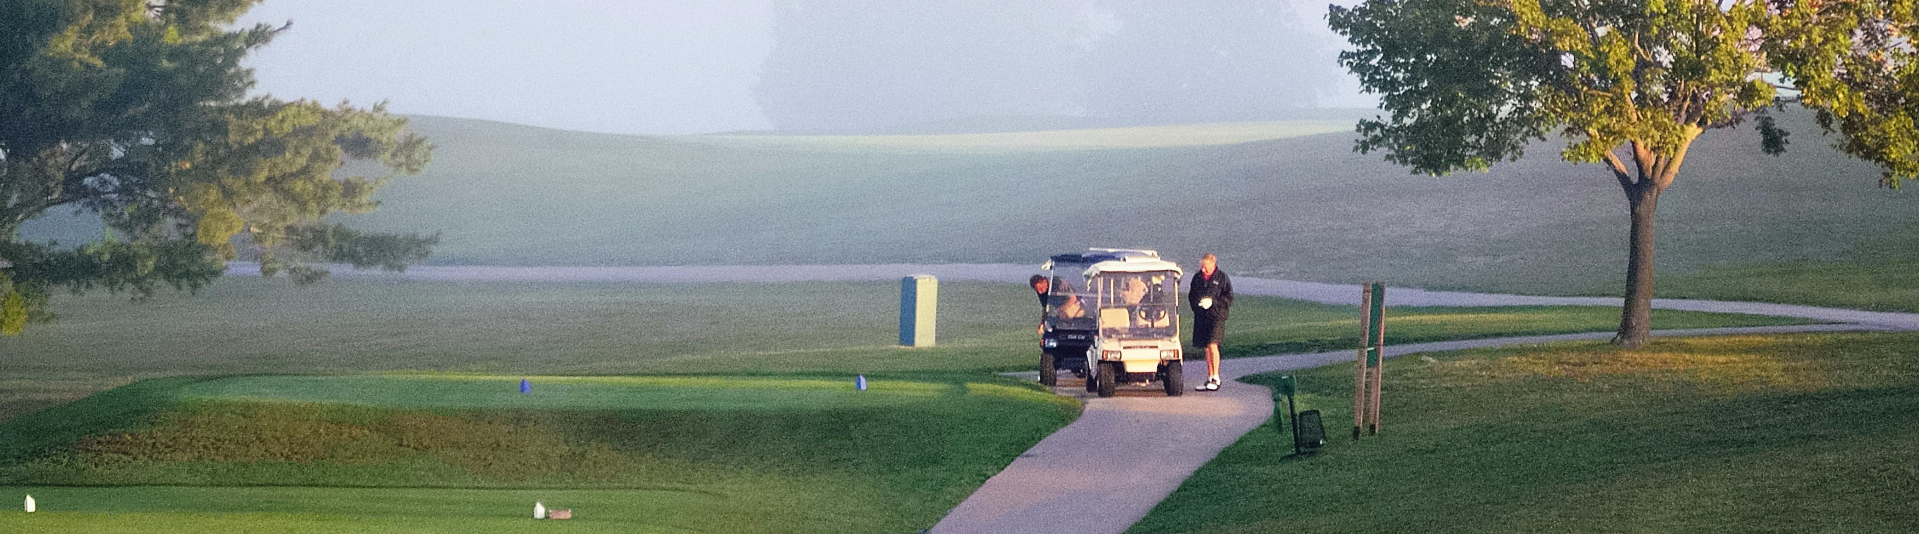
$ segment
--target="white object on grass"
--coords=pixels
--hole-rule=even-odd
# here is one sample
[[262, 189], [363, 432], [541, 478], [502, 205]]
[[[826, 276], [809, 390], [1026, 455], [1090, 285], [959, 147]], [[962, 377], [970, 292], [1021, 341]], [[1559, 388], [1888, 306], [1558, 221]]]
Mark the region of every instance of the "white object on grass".
[[534, 509], [533, 516], [536, 519], [545, 519], [546, 514], [546, 510], [541, 502], [536, 501]]
[[1199, 306], [1203, 309], [1209, 309], [1213, 303], [1213, 299], [1210, 297], [1203, 297], [1199, 302]]
[[30, 513], [35, 512], [37, 507], [35, 501], [31, 495], [27, 495], [25, 499], [24, 506], [25, 512]]

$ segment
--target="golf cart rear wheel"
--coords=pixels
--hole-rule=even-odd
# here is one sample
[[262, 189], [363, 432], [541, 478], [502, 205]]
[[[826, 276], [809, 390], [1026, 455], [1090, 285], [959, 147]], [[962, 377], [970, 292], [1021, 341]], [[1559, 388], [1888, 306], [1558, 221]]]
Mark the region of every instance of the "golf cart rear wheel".
[[1185, 389], [1183, 377], [1183, 366], [1181, 360], [1171, 360], [1164, 363], [1164, 372], [1163, 383], [1167, 396], [1181, 396]]
[[1057, 376], [1056, 359], [1055, 355], [1049, 352], [1043, 352], [1040, 358], [1039, 369], [1039, 380], [1042, 385], [1049, 387], [1057, 386]]
[[1097, 396], [1102, 397], [1110, 397], [1115, 395], [1118, 378], [1122, 368], [1118, 362], [1101, 362], [1099, 371], [1096, 376], [1097, 386]]

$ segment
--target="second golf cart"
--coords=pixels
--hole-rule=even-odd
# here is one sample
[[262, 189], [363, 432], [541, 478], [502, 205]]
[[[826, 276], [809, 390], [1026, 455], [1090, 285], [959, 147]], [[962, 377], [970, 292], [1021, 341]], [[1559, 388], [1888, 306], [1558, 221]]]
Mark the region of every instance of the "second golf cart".
[[1160, 259], [1157, 251], [1130, 249], [1091, 249], [1083, 253], [1055, 255], [1042, 268], [1050, 280], [1040, 367], [1042, 384], [1057, 385], [1057, 373], [1063, 369], [1085, 377], [1088, 390], [1106, 398], [1116, 394], [1118, 384], [1144, 384], [1160, 382], [1168, 396], [1180, 396], [1184, 390], [1181, 347], [1178, 324], [1179, 285], [1183, 270], [1176, 264]]

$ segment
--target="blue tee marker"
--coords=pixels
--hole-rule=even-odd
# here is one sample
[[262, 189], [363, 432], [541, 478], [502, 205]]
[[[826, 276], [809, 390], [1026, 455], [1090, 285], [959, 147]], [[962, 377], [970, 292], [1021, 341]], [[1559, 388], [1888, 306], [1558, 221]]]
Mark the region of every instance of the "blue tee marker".
[[530, 394], [530, 384], [527, 379], [522, 379], [519, 386], [519, 391], [523, 394]]
[[859, 391], [863, 391], [867, 390], [868, 383], [866, 378], [865, 378], [863, 374], [857, 376], [856, 381], [856, 389]]

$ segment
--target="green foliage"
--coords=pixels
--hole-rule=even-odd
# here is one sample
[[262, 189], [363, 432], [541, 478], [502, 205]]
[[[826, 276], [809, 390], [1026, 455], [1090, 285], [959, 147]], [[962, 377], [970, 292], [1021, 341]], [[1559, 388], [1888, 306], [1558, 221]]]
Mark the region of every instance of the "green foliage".
[[1493, 162], [1519, 159], [1527, 143], [1540, 138], [1559, 122], [1544, 109], [1535, 73], [1548, 68], [1556, 59], [1546, 52], [1532, 49], [1511, 29], [1513, 16], [1495, 4], [1479, 1], [1402, 1], [1365, 2], [1352, 7], [1330, 6], [1329, 24], [1353, 43], [1354, 49], [1340, 53], [1340, 62], [1351, 70], [1369, 92], [1377, 93], [1391, 118], [1360, 121], [1358, 152], [1384, 151], [1387, 160], [1410, 167], [1416, 172], [1438, 175], [1458, 170], [1485, 170]]
[[[330, 225], [318, 224], [291, 226], [284, 228], [286, 246], [302, 255], [321, 258], [329, 262], [344, 263], [363, 269], [378, 267], [386, 271], [403, 272], [409, 264], [425, 260], [439, 240], [439, 235], [370, 233], [354, 230], [338, 223]], [[296, 281], [310, 283], [328, 274], [323, 267], [296, 265], [287, 266]], [[263, 255], [261, 259], [262, 274], [270, 276], [284, 264], [277, 255]]]
[[1775, 1], [1776, 15], [1760, 27], [1768, 38], [1761, 41], [1762, 50], [1799, 93], [1799, 102], [1817, 111], [1819, 125], [1828, 132], [1840, 134], [1834, 146], [1847, 154], [1878, 165], [1883, 172], [1881, 184], [1895, 189], [1903, 180], [1919, 178], [1919, 97], [1919, 56], [1909, 42], [1919, 27], [1919, 9], [1910, 2], [1825, 2], [1813, 0]]
[[[133, 290], [147, 296], [159, 282], [195, 289], [221, 274], [218, 261], [236, 256], [232, 238], [243, 233], [269, 258], [298, 253], [275, 248], [289, 227], [315, 222], [333, 213], [363, 213], [375, 207], [370, 197], [390, 176], [420, 172], [432, 147], [381, 108], [325, 107], [309, 101], [284, 102], [268, 98], [242, 99], [254, 80], [241, 60], [270, 41], [275, 31], [265, 26], [231, 30], [225, 28], [258, 0], [160, 1], [10, 1], [0, 8], [0, 70], [9, 74], [0, 78], [0, 257], [8, 261], [12, 286], [29, 301], [49, 288]], [[20, 241], [19, 226], [58, 207], [94, 213], [128, 240], [64, 251]], [[343, 164], [359, 161], [382, 171], [374, 176], [335, 176]]]
[[[1556, 128], [1569, 142], [1562, 156], [1573, 162], [1606, 162], [1628, 185], [1644, 181], [1669, 184], [1693, 139], [1704, 129], [1733, 125], [1745, 113], [1774, 102], [1774, 87], [1758, 78], [1768, 67], [1748, 33], [1768, 20], [1764, 4], [1737, 1], [1722, 9], [1715, 2], [1559, 1], [1384, 0], [1331, 9], [1331, 26], [1357, 46], [1340, 57], [1369, 91], [1379, 93], [1392, 118], [1362, 121], [1360, 151], [1387, 150], [1388, 159], [1433, 175], [1459, 170], [1483, 170], [1490, 162], [1520, 157], [1525, 144]], [[1629, 170], [1614, 152], [1628, 145], [1636, 166]]]

